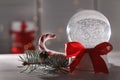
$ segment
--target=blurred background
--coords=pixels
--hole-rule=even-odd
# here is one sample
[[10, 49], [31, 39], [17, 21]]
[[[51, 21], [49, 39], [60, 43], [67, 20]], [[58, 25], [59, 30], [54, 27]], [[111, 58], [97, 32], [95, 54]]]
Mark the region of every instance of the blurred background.
[[27, 49], [33, 50], [37, 48], [37, 46], [38, 40], [41, 34], [46, 33], [52, 33], [56, 34], [57, 38], [53, 40], [48, 41], [46, 45], [47, 45], [48, 48], [53, 50], [60, 51], [64, 52], [64, 44], [68, 41], [66, 31], [67, 24], [72, 15], [79, 11], [79, 10], [86, 9], [92, 9], [97, 10], [104, 14], [109, 20], [111, 25], [112, 33], [110, 41], [113, 45], [114, 49], [114, 51], [119, 51], [120, 43], [120, 38], [119, 34], [120, 26], [119, 28], [120, 22], [120, 0], [0, 0], [0, 54], [11, 54], [22, 53]]

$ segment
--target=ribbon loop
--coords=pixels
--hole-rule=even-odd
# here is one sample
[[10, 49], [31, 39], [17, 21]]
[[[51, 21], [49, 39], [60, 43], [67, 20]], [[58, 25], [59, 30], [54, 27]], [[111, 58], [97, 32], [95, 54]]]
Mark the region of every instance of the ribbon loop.
[[77, 42], [69, 42], [67, 43], [66, 44], [66, 50], [65, 50], [67, 53], [66, 57], [69, 57], [76, 56], [80, 53], [84, 51], [85, 49], [83, 45]]
[[113, 48], [111, 44], [107, 42], [104, 42], [98, 45], [94, 48], [95, 50], [100, 51], [96, 54], [103, 55], [104, 55], [110, 52]]

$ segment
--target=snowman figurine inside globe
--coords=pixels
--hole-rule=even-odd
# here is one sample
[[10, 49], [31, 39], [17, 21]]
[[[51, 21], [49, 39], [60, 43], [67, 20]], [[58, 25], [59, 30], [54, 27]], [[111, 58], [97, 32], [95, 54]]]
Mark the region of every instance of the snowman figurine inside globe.
[[[95, 10], [83, 10], [78, 12], [74, 15], [73, 16], [68, 23], [67, 27], [66, 31], [67, 29], [67, 32], [68, 38], [70, 42], [75, 41], [80, 42], [84, 47], [89, 48], [93, 48], [97, 45], [103, 42], [108, 42], [110, 38], [111, 34], [111, 31], [110, 24], [107, 18], [101, 13]], [[89, 63], [88, 59], [84, 59], [88, 61], [85, 62], [81, 62], [85, 65], [82, 67], [87, 67], [85, 66], [89, 67], [89, 66], [88, 62]], [[103, 59], [106, 60], [104, 61], [108, 63], [106, 56], [105, 55]]]

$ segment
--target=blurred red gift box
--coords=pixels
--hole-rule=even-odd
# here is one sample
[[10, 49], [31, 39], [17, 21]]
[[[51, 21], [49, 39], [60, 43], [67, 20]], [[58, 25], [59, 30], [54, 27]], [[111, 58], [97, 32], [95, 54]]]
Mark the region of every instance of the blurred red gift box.
[[14, 22], [13, 21], [11, 30], [12, 44], [11, 51], [13, 54], [16, 53], [14, 54], [18, 53], [16, 54], [20, 53], [24, 53], [25, 50], [35, 50], [34, 44], [35, 38], [36, 27], [34, 22], [24, 22], [26, 21], [18, 22], [20, 21], [16, 22], [18, 21]]

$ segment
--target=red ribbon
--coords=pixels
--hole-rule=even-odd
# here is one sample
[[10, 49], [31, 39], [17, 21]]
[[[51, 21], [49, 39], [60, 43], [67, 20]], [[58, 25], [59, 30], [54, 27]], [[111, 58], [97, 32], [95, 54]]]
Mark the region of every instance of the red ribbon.
[[88, 53], [92, 62], [92, 63], [94, 70], [95, 73], [103, 72], [104, 73], [109, 73], [109, 72], [106, 65], [105, 61], [102, 59], [101, 55], [105, 55], [113, 49], [111, 48], [113, 48], [111, 44], [107, 42], [104, 42], [99, 44], [94, 48], [86, 48], [81, 44], [77, 42], [68, 42], [66, 45], [66, 49], [67, 57], [69, 57], [76, 56], [76, 57], [70, 65], [70, 72], [73, 72], [76, 67], [79, 63], [84, 55], [84, 54]]

